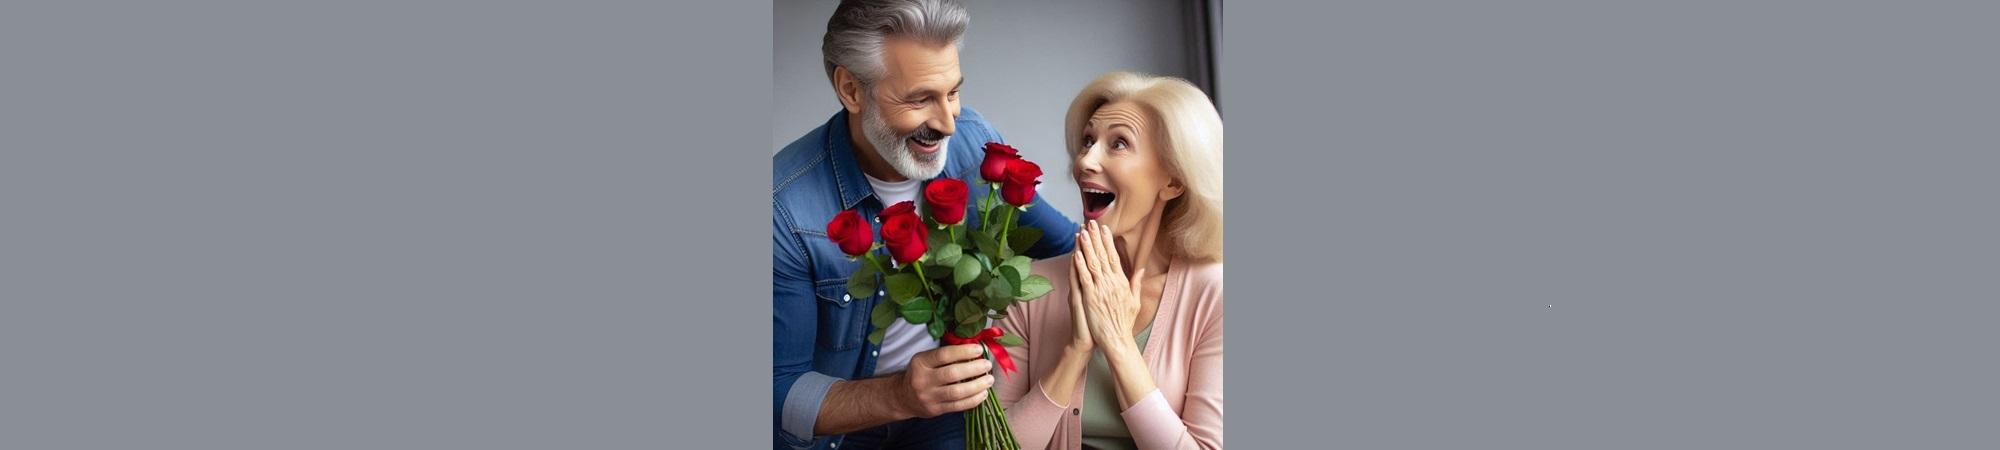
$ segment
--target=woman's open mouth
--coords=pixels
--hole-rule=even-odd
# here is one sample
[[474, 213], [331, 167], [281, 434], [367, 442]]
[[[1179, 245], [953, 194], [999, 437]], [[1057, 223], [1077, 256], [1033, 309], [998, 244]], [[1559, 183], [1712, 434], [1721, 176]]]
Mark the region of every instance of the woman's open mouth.
[[1086, 220], [1095, 220], [1104, 215], [1110, 206], [1115, 203], [1116, 194], [1093, 183], [1081, 183], [1083, 206], [1083, 215]]

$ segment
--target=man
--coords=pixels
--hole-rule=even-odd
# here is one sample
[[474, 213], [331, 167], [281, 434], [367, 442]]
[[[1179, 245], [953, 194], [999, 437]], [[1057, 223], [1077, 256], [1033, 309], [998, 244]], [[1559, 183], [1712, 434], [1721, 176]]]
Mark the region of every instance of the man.
[[[841, 2], [828, 25], [822, 48], [828, 75], [843, 110], [773, 156], [774, 316], [773, 405], [774, 447], [798, 449], [963, 448], [963, 411], [979, 405], [994, 382], [978, 345], [940, 346], [923, 328], [897, 318], [879, 346], [869, 343], [871, 308], [887, 296], [852, 297], [846, 292], [847, 276], [857, 267], [825, 235], [824, 228], [835, 214], [851, 208], [872, 219], [889, 204], [918, 200], [923, 181], [948, 176], [966, 181], [975, 199], [987, 195], [978, 171], [984, 142], [1002, 140], [974, 109], [960, 107], [958, 47], [969, 16], [954, 0], [852, 0]], [[1077, 226], [1038, 197], [1021, 220], [1046, 232], [1026, 253], [1042, 259], [1071, 252]]]

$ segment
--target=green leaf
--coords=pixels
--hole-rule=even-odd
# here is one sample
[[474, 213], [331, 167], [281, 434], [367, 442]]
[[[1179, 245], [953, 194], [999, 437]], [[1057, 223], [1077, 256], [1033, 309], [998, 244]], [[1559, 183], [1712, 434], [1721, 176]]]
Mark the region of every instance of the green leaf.
[[1005, 292], [1003, 297], [1010, 299], [1014, 298], [1020, 294], [1018, 289], [1024, 277], [1021, 271], [1017, 270], [1015, 265], [1004, 265], [997, 270], [1000, 274], [1000, 278], [1004, 278], [1010, 287], [1014, 289]]
[[991, 279], [985, 290], [986, 298], [993, 299], [1006, 299], [1013, 298], [1016, 294], [1014, 286], [1003, 276], [999, 276]]
[[1052, 284], [1049, 279], [1041, 275], [1030, 275], [1027, 279], [1023, 280], [1019, 287], [1020, 295], [1016, 298], [1021, 301], [1030, 301], [1043, 297], [1052, 290]]
[[984, 299], [984, 305], [989, 309], [997, 311], [1004, 311], [1012, 305], [1013, 301], [1011, 297], [988, 297]]
[[1017, 225], [1014, 229], [1010, 230], [1008, 238], [1011, 249], [1017, 253], [1023, 252], [1030, 247], [1042, 237], [1044, 233], [1040, 230], [1033, 227]]
[[928, 330], [933, 340], [941, 339], [944, 333], [944, 326], [942, 321], [933, 321], [928, 324]]
[[937, 266], [946, 267], [954, 267], [958, 261], [962, 256], [962, 247], [954, 242], [940, 247], [933, 247], [931, 262], [932, 260]]
[[954, 307], [954, 316], [957, 322], [963, 322], [974, 319], [984, 319], [985, 309], [970, 298], [965, 299], [960, 299]]
[[1019, 347], [1025, 345], [1025, 340], [1018, 336], [1013, 334], [1004, 334], [997, 339], [1002, 346], [1011, 347]]
[[989, 255], [1000, 255], [1000, 249], [992, 234], [997, 233], [997, 229], [983, 229], [969, 233], [975, 248], [980, 254]]
[[949, 242], [949, 234], [944, 230], [938, 229], [938, 225], [926, 215], [924, 222], [926, 227], [927, 237], [926, 241], [927, 249], [938, 249]]
[[960, 323], [955, 329], [955, 334], [962, 337], [968, 337], [978, 334], [982, 329], [984, 325], [983, 323]]
[[982, 271], [980, 264], [976, 258], [960, 258], [956, 263], [953, 273], [952, 280], [955, 287], [964, 287], [969, 283], [977, 279]]
[[1009, 280], [1017, 283], [1025, 278], [1025, 276], [1031, 273], [1031, 266], [1032, 260], [1025, 256], [1013, 256], [1005, 260], [1001, 265], [1014, 268], [1018, 277]]
[[869, 342], [876, 345], [880, 345], [882, 341], [885, 337], [887, 328], [878, 328], [868, 335]]
[[1004, 201], [996, 201], [988, 211], [993, 222], [989, 228], [994, 231], [997, 236], [997, 231], [1002, 228], [1008, 219], [1007, 214], [1009, 209], [1014, 207]]
[[898, 313], [896, 304], [888, 301], [878, 301], [871, 313], [871, 324], [878, 329], [887, 327], [893, 323]]
[[851, 274], [847, 284], [848, 294], [855, 299], [866, 298], [873, 296], [878, 292], [879, 286], [877, 279], [878, 270], [873, 264], [864, 262]]
[[923, 292], [923, 283], [919, 276], [910, 272], [903, 272], [891, 275], [887, 278], [888, 292], [892, 300], [900, 304], [907, 304], [911, 299], [918, 298]]
[[902, 317], [909, 322], [914, 324], [927, 322], [931, 320], [935, 310], [935, 306], [930, 299], [922, 297], [917, 297], [902, 305], [901, 310]]

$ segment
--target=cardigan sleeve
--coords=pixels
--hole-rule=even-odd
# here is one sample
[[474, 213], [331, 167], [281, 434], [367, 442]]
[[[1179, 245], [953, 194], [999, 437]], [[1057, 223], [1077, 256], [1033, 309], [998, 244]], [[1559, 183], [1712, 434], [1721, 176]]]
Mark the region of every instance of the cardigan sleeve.
[[1223, 447], [1223, 324], [1219, 289], [1216, 289], [1213, 313], [1207, 314], [1188, 367], [1188, 382], [1182, 410], [1177, 415], [1159, 390], [1155, 389], [1121, 414], [1138, 448], [1147, 450], [1162, 449], [1219, 449]]
[[998, 324], [1007, 334], [1022, 337], [1026, 342], [1020, 347], [1008, 349], [1015, 359], [1018, 370], [1010, 376], [996, 374], [995, 392], [999, 398], [1018, 444], [1025, 449], [1039, 449], [1046, 448], [1057, 430], [1066, 408], [1041, 390], [1039, 381], [1035, 376], [1037, 369], [1032, 364], [1036, 351], [1060, 351], [1060, 349], [1034, 348], [1038, 340], [1034, 334], [1038, 311], [1035, 305], [1068, 296], [1066, 284], [1051, 291], [1037, 303], [1015, 303], [1010, 309], [1008, 316]]

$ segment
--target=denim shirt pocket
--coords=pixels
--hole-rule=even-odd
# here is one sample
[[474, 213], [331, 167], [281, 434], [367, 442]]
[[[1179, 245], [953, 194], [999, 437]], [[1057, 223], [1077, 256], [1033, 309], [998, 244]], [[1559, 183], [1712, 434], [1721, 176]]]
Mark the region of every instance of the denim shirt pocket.
[[817, 342], [822, 349], [837, 351], [850, 349], [860, 345], [868, 331], [867, 314], [861, 306], [868, 304], [862, 299], [851, 298], [847, 291], [847, 278], [819, 280], [815, 285], [816, 296], [818, 300], [818, 331]]

